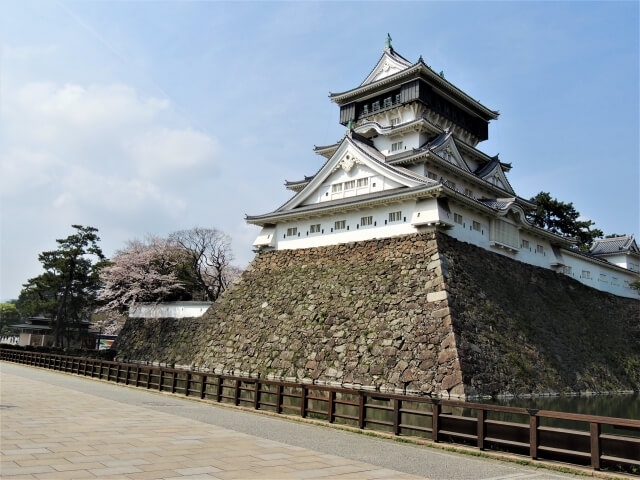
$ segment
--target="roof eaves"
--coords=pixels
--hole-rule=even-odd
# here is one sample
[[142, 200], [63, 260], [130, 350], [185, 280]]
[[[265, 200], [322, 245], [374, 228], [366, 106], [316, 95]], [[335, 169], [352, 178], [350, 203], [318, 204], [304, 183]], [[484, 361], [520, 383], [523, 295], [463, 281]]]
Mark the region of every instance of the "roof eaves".
[[329, 212], [344, 209], [359, 208], [387, 201], [397, 201], [426, 193], [437, 193], [443, 186], [439, 184], [433, 185], [422, 184], [414, 187], [407, 187], [390, 190], [333, 201], [317, 203], [285, 211], [274, 211], [267, 214], [253, 216], [249, 215], [245, 215], [246, 222], [259, 225], [263, 223], [269, 223], [269, 220], [283, 219], [300, 216], [305, 216], [320, 210], [324, 210]]

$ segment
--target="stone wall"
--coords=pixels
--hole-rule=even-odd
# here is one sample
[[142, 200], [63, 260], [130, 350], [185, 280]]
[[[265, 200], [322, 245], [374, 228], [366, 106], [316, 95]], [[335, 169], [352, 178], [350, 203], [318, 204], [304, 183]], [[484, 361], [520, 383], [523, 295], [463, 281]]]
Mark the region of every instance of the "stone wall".
[[195, 319], [128, 319], [117, 344], [120, 358], [160, 362], [241, 375], [258, 375], [295, 380], [394, 391], [457, 396], [483, 394], [640, 388], [640, 349], [639, 302], [599, 292], [552, 271], [526, 265], [458, 241], [440, 233], [427, 233], [310, 249], [260, 253], [239, 280], [202, 317]]

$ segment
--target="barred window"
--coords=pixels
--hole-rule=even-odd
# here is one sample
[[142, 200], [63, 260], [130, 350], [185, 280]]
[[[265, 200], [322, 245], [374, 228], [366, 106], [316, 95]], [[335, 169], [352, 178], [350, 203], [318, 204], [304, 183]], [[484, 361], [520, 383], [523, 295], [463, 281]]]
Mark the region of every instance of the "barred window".
[[364, 216], [366, 217], [361, 217], [360, 224], [362, 226], [368, 226], [372, 225], [372, 216]]
[[402, 215], [401, 211], [397, 211], [395, 212], [390, 212], [389, 215], [389, 222], [396, 222], [401, 220], [402, 216]]
[[344, 230], [346, 227], [346, 220], [335, 221], [334, 228], [336, 230]]

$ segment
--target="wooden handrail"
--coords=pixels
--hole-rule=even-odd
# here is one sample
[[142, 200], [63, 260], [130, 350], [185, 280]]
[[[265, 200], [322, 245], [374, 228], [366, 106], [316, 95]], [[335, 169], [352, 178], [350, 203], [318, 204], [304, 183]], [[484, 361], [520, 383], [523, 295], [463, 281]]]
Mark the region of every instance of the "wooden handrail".
[[[153, 387], [187, 396], [193, 396], [218, 402], [229, 401], [235, 405], [248, 404], [257, 410], [269, 407], [280, 413], [284, 411], [295, 412], [303, 418], [311, 414], [321, 417], [326, 416], [326, 421], [332, 423], [337, 419], [348, 420], [361, 429], [376, 429], [376, 426], [391, 427], [394, 435], [402, 435], [404, 430], [429, 433], [434, 442], [450, 441], [455, 438], [475, 442], [478, 449], [505, 448], [524, 449], [531, 458], [542, 458], [546, 455], [566, 455], [562, 459], [569, 462], [582, 458], [590, 459], [591, 467], [599, 470], [604, 462], [636, 466], [640, 457], [640, 438], [623, 435], [601, 433], [603, 425], [640, 432], [640, 420], [522, 408], [361, 390], [354, 390], [338, 387], [227, 375], [152, 365], [145, 365], [81, 357], [0, 348], [0, 359], [85, 376], [147, 389]], [[540, 418], [585, 422], [589, 429], [540, 427]], [[545, 436], [554, 435], [566, 440], [567, 445], [584, 445], [576, 439], [588, 437], [589, 443], [587, 450], [558, 448], [553, 444], [543, 444]], [[528, 418], [527, 423], [490, 420], [486, 417], [489, 412], [523, 415]], [[474, 415], [453, 415], [443, 412], [442, 407], [476, 410]], [[431, 428], [411, 421], [411, 417], [422, 419], [431, 417]], [[404, 402], [429, 406], [428, 409], [405, 408]], [[353, 396], [353, 400], [337, 399], [337, 394]], [[351, 414], [344, 408], [357, 409], [356, 415]], [[374, 411], [386, 417], [371, 418]], [[209, 386], [217, 386], [213, 391], [207, 391]]]

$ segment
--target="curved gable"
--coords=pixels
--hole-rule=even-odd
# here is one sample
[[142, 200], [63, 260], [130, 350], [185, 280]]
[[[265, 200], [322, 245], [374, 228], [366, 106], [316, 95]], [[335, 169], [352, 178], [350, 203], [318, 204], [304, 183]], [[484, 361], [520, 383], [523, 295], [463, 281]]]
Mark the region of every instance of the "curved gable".
[[469, 166], [460, 153], [450, 132], [447, 132], [442, 141], [435, 144], [431, 149], [436, 155], [454, 165], [468, 172], [471, 172]]
[[392, 47], [386, 47], [381, 57], [371, 72], [359, 86], [363, 86], [377, 81], [400, 72], [410, 67], [412, 64], [394, 51]]
[[511, 186], [505, 174], [500, 162], [496, 159], [487, 165], [480, 171], [476, 174], [481, 178], [489, 183], [498, 187], [510, 193], [515, 194], [515, 192]]
[[[309, 203], [314, 203], [313, 197], [317, 198], [323, 188], [335, 178], [341, 175], [349, 177], [357, 172], [370, 172], [370, 174], [384, 178], [388, 183], [396, 188], [401, 187], [414, 187], [423, 183], [411, 175], [404, 173], [393, 167], [387, 165], [383, 162], [384, 156], [372, 148], [365, 145], [361, 145], [350, 137], [346, 136], [331, 157], [307, 185], [297, 194], [276, 211], [280, 212], [290, 210]], [[377, 152], [380, 158], [374, 158]]]

